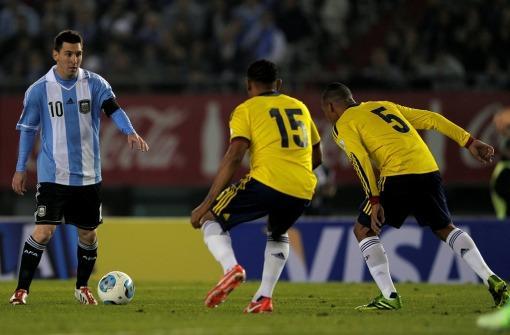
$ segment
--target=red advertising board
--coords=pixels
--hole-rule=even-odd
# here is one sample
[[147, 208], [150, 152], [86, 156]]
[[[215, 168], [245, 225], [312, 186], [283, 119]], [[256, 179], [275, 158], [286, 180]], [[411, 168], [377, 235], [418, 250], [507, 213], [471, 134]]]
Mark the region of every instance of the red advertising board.
[[[152, 149], [147, 153], [132, 152], [128, 147], [125, 138], [107, 117], [102, 119], [101, 146], [104, 185], [206, 186], [210, 183], [228, 143], [228, 118], [231, 111], [247, 97], [240, 95], [120, 95], [119, 100], [137, 130], [147, 141]], [[467, 92], [424, 92], [420, 93], [390, 92], [365, 92], [356, 95], [358, 101], [371, 100], [388, 100], [409, 106], [437, 111], [483, 140], [496, 144], [497, 138], [491, 121], [493, 114], [505, 106], [510, 105], [510, 95], [503, 93]], [[492, 167], [482, 167], [452, 141], [434, 132], [423, 132], [423, 136], [433, 152], [447, 182], [458, 183], [487, 183]], [[23, 96], [0, 96], [0, 187], [9, 187], [17, 155], [18, 136], [15, 127], [21, 111]], [[308, 105], [322, 135], [325, 162], [334, 170], [339, 184], [357, 183], [357, 179], [344, 156], [330, 139], [330, 127], [322, 116], [319, 105], [319, 91], [295, 95]], [[34, 154], [29, 165], [33, 183], [35, 169]]]

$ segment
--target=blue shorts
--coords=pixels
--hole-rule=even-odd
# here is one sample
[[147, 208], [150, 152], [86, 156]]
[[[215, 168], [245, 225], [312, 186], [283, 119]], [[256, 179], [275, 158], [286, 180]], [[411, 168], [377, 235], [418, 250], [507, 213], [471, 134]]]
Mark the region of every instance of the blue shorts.
[[215, 200], [211, 208], [211, 211], [226, 232], [241, 223], [254, 220], [268, 215], [268, 230], [275, 239], [285, 233], [295, 222], [303, 212], [310, 201], [305, 199], [297, 198], [283, 193], [269, 187], [247, 175], [237, 183], [230, 186], [222, 191]]
[[[451, 222], [450, 212], [447, 205], [446, 198], [441, 182], [440, 172], [435, 172], [420, 174], [412, 174], [384, 177], [381, 178], [380, 183], [381, 190], [380, 197], [380, 201], [384, 210], [385, 218], [385, 225], [389, 225], [399, 229], [409, 215], [413, 215], [421, 226], [428, 226], [434, 231], [444, 228]], [[358, 217], [358, 222], [365, 226], [370, 227], [371, 218], [370, 220], [371, 206], [366, 198], [360, 206], [360, 213]]]

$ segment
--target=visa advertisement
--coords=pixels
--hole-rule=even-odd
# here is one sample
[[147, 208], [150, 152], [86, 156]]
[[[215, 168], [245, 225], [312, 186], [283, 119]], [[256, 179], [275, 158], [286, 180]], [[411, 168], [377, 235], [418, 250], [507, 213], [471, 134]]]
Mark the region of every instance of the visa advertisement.
[[[128, 273], [136, 280], [202, 281], [216, 281], [222, 276], [221, 268], [207, 250], [200, 231], [192, 229], [187, 218], [105, 218], [105, 223], [98, 229], [99, 253], [92, 280], [111, 270], [118, 270]], [[291, 251], [287, 264], [282, 274], [282, 279], [294, 282], [326, 282], [330, 281], [359, 282], [372, 280], [352, 232], [352, 218], [302, 218], [289, 232]], [[410, 219], [401, 229], [384, 228], [381, 238], [390, 263], [390, 270], [395, 281], [446, 283], [481, 282], [475, 274], [445, 243], [438, 240], [428, 228], [422, 228]], [[455, 224], [471, 235], [489, 266], [495, 273], [508, 280], [510, 276], [510, 255], [505, 249], [510, 231], [509, 223], [491, 219], [456, 219]], [[76, 228], [62, 224], [57, 230], [42, 259], [37, 272], [37, 278], [56, 278], [65, 279], [74, 277], [76, 272]], [[233, 245], [238, 261], [246, 268], [248, 280], [260, 280], [262, 272], [266, 240], [264, 220], [240, 225], [231, 231]], [[33, 228], [30, 218], [24, 219], [0, 218], [0, 280], [16, 280], [23, 245]]]
[[[315, 218], [311, 219], [301, 219], [289, 232], [291, 249], [288, 261], [282, 275], [281, 279], [297, 282], [319, 282], [334, 281], [353, 282], [372, 281], [371, 276], [362, 257], [358, 244], [352, 232], [352, 219], [328, 219]], [[399, 229], [388, 227], [382, 230], [381, 239], [387, 255], [392, 276], [395, 281], [442, 283], [456, 283], [479, 282], [478, 277], [460, 257], [456, 256], [447, 244], [441, 241], [427, 228], [423, 228], [410, 219]], [[456, 225], [471, 235], [488, 265], [495, 273], [508, 280], [510, 276], [510, 255], [505, 250], [510, 232], [510, 225], [506, 222], [489, 219], [463, 219], [454, 221]], [[261, 223], [247, 224], [236, 227], [231, 234], [238, 261], [246, 268], [248, 279], [261, 279], [265, 244], [265, 223]]]

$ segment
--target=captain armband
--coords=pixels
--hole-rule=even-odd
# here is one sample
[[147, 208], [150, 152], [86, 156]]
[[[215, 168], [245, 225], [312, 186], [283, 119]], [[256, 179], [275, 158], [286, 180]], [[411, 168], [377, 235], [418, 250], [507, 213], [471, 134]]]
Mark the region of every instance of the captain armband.
[[109, 117], [117, 110], [120, 108], [120, 107], [115, 98], [113, 97], [110, 98], [104, 101], [101, 107], [106, 115]]

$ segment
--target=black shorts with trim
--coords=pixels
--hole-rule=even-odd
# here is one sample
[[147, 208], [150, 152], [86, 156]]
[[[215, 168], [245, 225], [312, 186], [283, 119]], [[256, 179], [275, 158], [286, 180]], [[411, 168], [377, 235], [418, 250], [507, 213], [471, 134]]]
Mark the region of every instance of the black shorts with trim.
[[[384, 225], [390, 225], [396, 228], [400, 228], [409, 215], [413, 215], [416, 219], [420, 226], [428, 226], [434, 231], [446, 227], [451, 221], [450, 213], [447, 205], [445, 193], [441, 183], [442, 181], [439, 171], [422, 174], [412, 174], [384, 177], [380, 177], [380, 201], [384, 210], [385, 218]], [[370, 222], [371, 206], [367, 198], [360, 206], [360, 213], [358, 217], [358, 222], [365, 226], [370, 227]]]
[[36, 198], [37, 208], [34, 214], [36, 224], [52, 224], [57, 225], [61, 223], [64, 217], [65, 223], [74, 225], [79, 228], [88, 230], [92, 230], [102, 223], [101, 208], [101, 183], [83, 186], [71, 186], [45, 182], [38, 184], [37, 189]]
[[262, 217], [268, 215], [268, 230], [275, 239], [284, 234], [294, 224], [310, 201], [285, 194], [269, 187], [247, 175], [237, 183], [230, 186], [222, 191], [215, 200], [211, 208], [211, 211], [226, 232], [241, 223], [254, 220]]

